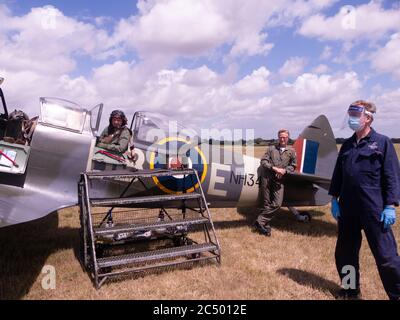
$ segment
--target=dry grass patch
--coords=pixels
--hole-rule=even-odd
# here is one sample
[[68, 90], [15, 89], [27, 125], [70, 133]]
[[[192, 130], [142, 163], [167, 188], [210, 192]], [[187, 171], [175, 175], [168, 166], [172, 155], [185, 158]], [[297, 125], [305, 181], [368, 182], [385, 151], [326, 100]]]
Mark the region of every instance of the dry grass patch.
[[[314, 218], [309, 224], [300, 223], [284, 208], [273, 222], [273, 236], [269, 238], [251, 232], [251, 226], [255, 218], [254, 210], [225, 209], [212, 209], [215, 224], [222, 249], [222, 266], [211, 263], [199, 265], [192, 268], [173, 268], [145, 274], [134, 274], [120, 282], [109, 282], [99, 290], [95, 290], [89, 277], [82, 269], [78, 261], [79, 235], [79, 221], [77, 208], [66, 209], [40, 220], [2, 229], [0, 233], [0, 299], [143, 299], [147, 300], [158, 299], [314, 299], [326, 300], [334, 299], [333, 293], [339, 288], [334, 259], [334, 251], [336, 239], [336, 223], [330, 215], [330, 206], [309, 208]], [[363, 297], [367, 299], [387, 299], [372, 256], [364, 237], [361, 253], [361, 273]], [[43, 265], [54, 265], [57, 273], [57, 288], [53, 290], [42, 290], [41, 282], [44, 276], [41, 272]], [[395, 239], [400, 240], [400, 222], [394, 226]], [[257, 152], [263, 153], [264, 147]], [[399, 153], [400, 149], [397, 144], [396, 149]]]
[[[314, 219], [308, 224], [299, 223], [287, 210], [282, 210], [273, 223], [273, 235], [269, 238], [251, 232], [251, 223], [255, 217], [254, 213], [239, 214], [236, 209], [213, 209], [214, 219], [222, 249], [222, 265], [218, 266], [214, 263], [205, 263], [189, 268], [171, 268], [143, 274], [133, 274], [121, 281], [108, 282], [99, 291], [95, 290], [89, 276], [82, 270], [77, 258], [79, 243], [79, 225], [77, 208], [66, 209], [35, 222], [4, 229], [0, 236], [1, 242], [0, 299], [9, 299], [173, 299], [334, 299], [333, 293], [338, 289], [338, 279], [334, 263], [334, 250], [336, 238], [336, 225], [329, 213], [329, 206], [312, 209]], [[386, 299], [373, 259], [365, 240], [361, 252], [362, 283], [363, 295], [365, 299]], [[47, 264], [55, 266], [57, 274], [57, 290], [43, 290], [40, 284], [44, 276], [41, 272], [42, 267]], [[400, 237], [400, 229], [398, 223], [394, 229], [397, 239]]]

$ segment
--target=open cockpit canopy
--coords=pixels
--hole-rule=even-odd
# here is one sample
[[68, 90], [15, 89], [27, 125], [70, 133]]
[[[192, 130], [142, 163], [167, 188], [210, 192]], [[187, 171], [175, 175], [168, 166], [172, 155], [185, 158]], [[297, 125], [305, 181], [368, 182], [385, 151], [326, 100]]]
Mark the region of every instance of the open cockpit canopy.
[[[41, 123], [61, 129], [78, 133], [87, 132], [97, 133], [102, 112], [103, 104], [98, 105], [89, 111], [75, 103], [64, 99], [43, 97], [40, 100], [40, 119]], [[89, 121], [86, 120], [90, 117]]]
[[171, 139], [181, 141], [190, 144], [200, 144], [200, 137], [196, 131], [181, 124], [174, 120], [173, 120], [166, 116], [158, 113], [138, 111], [135, 114], [133, 119], [131, 128], [133, 133], [133, 137], [135, 145], [145, 147], [146, 149], [159, 148], [160, 145], [164, 145], [167, 140]]

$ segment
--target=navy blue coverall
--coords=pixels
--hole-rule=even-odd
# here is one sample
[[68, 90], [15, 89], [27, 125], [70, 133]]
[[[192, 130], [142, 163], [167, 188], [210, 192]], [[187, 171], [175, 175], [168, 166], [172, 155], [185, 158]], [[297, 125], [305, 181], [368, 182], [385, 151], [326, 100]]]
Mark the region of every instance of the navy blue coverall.
[[372, 127], [370, 133], [357, 143], [355, 134], [344, 142], [339, 153], [332, 179], [329, 194], [335, 197], [339, 197], [340, 216], [338, 220], [338, 236], [335, 253], [336, 265], [341, 280], [347, 274], [342, 274], [342, 268], [347, 265], [355, 266], [356, 272], [356, 283], [358, 288], [360, 283], [359, 274], [359, 253], [362, 239], [361, 230], [363, 229], [370, 247], [375, 259], [384, 288], [390, 299], [400, 299], [400, 259], [398, 255], [396, 241], [390, 227], [384, 230], [382, 222], [380, 222], [381, 214], [386, 205], [399, 205], [400, 193], [400, 171], [399, 162], [394, 148], [389, 138], [376, 132]]

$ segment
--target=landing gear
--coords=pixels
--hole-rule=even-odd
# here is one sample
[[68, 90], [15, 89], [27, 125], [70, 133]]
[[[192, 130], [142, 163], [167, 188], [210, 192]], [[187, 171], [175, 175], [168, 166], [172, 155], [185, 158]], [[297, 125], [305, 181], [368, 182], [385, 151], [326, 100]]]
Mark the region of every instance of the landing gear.
[[288, 208], [295, 216], [297, 220], [298, 221], [300, 222], [307, 223], [311, 222], [312, 219], [311, 214], [306, 211], [299, 212], [296, 208], [292, 207], [288, 207]]
[[[174, 245], [175, 246], [188, 246], [196, 244], [193, 240], [187, 237], [187, 234], [183, 234], [182, 236], [177, 237], [173, 239]], [[197, 259], [201, 257], [201, 254], [199, 253], [194, 253], [186, 256], [187, 259]]]
[[180, 234], [182, 235], [175, 236], [173, 239], [174, 246], [183, 246], [192, 245], [195, 243], [191, 239], [187, 237], [187, 234]]
[[297, 217], [298, 221], [302, 222], [306, 222], [307, 223], [311, 222], [311, 218], [312, 219], [310, 214], [309, 213], [305, 211], [306, 212], [300, 212], [298, 217], [297, 215]]

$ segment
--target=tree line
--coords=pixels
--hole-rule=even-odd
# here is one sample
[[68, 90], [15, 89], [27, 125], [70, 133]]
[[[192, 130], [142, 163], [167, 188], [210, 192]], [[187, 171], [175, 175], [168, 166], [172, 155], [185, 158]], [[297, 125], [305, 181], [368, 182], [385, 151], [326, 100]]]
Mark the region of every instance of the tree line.
[[[215, 145], [222, 145], [226, 146], [233, 145], [240, 145], [244, 146], [248, 145], [261, 146], [268, 146], [277, 143], [277, 139], [269, 139], [257, 138], [253, 140], [246, 140], [242, 139], [235, 141], [221, 140], [211, 139], [207, 140], [203, 140], [203, 143], [207, 143]], [[347, 138], [337, 138], [335, 139], [337, 144], [343, 144], [344, 142]], [[390, 140], [394, 143], [400, 143], [400, 138], [393, 138]], [[289, 139], [289, 144], [292, 144], [296, 141], [292, 139]]]

